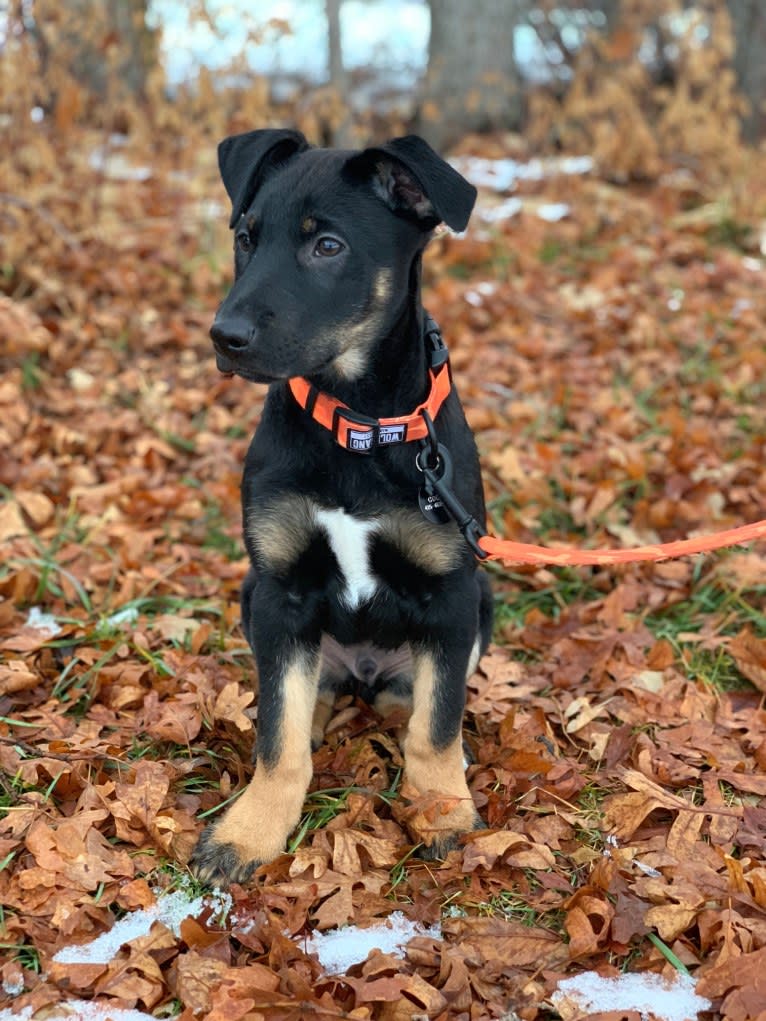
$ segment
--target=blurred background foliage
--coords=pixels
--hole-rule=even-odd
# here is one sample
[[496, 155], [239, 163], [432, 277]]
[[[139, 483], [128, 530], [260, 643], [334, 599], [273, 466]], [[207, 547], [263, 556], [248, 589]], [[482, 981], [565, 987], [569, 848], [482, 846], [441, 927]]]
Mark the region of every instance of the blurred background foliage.
[[[295, 0], [291, 3], [224, 3], [219, 0], [64, 0], [7, 0], [0, 4], [0, 127], [23, 172], [27, 147], [54, 133], [61, 137], [83, 125], [130, 136], [132, 144], [172, 150], [199, 132], [216, 137], [257, 125], [294, 122], [315, 142], [353, 145], [387, 133], [415, 129], [441, 149], [456, 144], [470, 131], [518, 132], [535, 151], [565, 150], [592, 154], [606, 174], [617, 179], [654, 177], [663, 158], [709, 162], [728, 173], [739, 141], [759, 143], [764, 133], [766, 6], [758, 0], [478, 0], [438, 0], [382, 3], [375, 0]], [[353, 46], [361, 28], [385, 33], [361, 67]], [[297, 68], [279, 64], [289, 38], [303, 40]], [[428, 53], [418, 53], [418, 43], [425, 32]]]
[[668, 168], [687, 175], [688, 207], [725, 224], [754, 219], [753, 161], [764, 135], [766, 5], [757, 0], [476, 0], [289, 0], [246, 4], [241, 0], [0, 0], [0, 291], [17, 298], [52, 286], [40, 270], [39, 229], [44, 229], [48, 244], [72, 252], [83, 243], [119, 244], [126, 225], [184, 216], [188, 251], [221, 221], [214, 143], [228, 134], [265, 126], [296, 125], [313, 143], [354, 147], [413, 130], [423, 134], [437, 149], [519, 159], [562, 153], [588, 155], [598, 176], [616, 185], [657, 181]]

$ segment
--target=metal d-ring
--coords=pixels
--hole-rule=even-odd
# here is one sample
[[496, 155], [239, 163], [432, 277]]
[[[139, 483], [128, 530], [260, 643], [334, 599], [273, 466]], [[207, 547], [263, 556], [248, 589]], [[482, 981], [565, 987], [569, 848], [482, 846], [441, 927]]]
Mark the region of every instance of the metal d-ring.
[[426, 463], [425, 466], [421, 461], [421, 455], [427, 452], [426, 441], [422, 441], [423, 445], [420, 450], [416, 453], [415, 464], [418, 471], [422, 473], [427, 471], [432, 472], [436, 472], [439, 468], [443, 460], [437, 452], [435, 456], [435, 462], [432, 466]]
[[[416, 466], [420, 471], [429, 470], [434, 471], [439, 467], [440, 459], [438, 448], [439, 447], [438, 440], [432, 418], [426, 409], [422, 409], [421, 414], [426, 425], [428, 438], [421, 441], [421, 448], [416, 458]], [[428, 451], [428, 458], [424, 466], [421, 462], [421, 454], [426, 452]]]

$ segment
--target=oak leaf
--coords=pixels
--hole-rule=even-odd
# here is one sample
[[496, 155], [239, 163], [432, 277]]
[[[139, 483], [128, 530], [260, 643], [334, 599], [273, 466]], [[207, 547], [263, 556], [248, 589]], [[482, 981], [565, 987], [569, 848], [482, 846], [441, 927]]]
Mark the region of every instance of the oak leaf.
[[731, 957], [719, 964], [714, 964], [709, 968], [705, 968], [698, 980], [697, 991], [702, 996], [713, 998], [721, 997], [731, 990], [752, 987], [764, 989], [766, 974], [766, 946], [755, 951]]
[[34, 688], [41, 682], [40, 677], [28, 667], [24, 659], [12, 659], [0, 664], [0, 695], [9, 695]]
[[567, 911], [565, 925], [569, 938], [568, 950], [570, 958], [575, 959], [595, 954], [603, 947], [609, 936], [610, 924], [614, 915], [614, 907], [608, 900], [578, 891], [571, 900], [572, 905]]
[[535, 844], [522, 834], [507, 830], [488, 833], [482, 832], [469, 835], [463, 855], [463, 872], [470, 873], [480, 867], [491, 869], [498, 859], [518, 868], [546, 869], [555, 867], [555, 859], [550, 849], [541, 844]]
[[182, 745], [188, 745], [200, 732], [202, 725], [202, 714], [196, 703], [196, 695], [185, 692], [186, 698], [182, 696], [161, 702], [151, 698], [155, 693], [151, 692], [144, 703], [143, 727], [150, 736], [160, 741], [167, 741]]
[[766, 692], [766, 638], [757, 638], [748, 627], [736, 634], [728, 644], [727, 648], [741, 673], [761, 692]]
[[444, 919], [441, 929], [462, 952], [476, 956], [481, 961], [504, 967], [511, 961], [514, 967], [523, 968], [532, 965], [543, 968], [565, 961], [567, 957], [567, 949], [560, 937], [551, 931], [538, 926], [527, 926], [519, 922], [498, 918], [467, 918], [463, 919]]
[[16, 490], [14, 496], [35, 527], [39, 528], [47, 523], [55, 513], [55, 505], [49, 497], [38, 491]]
[[396, 863], [399, 857], [398, 846], [393, 840], [380, 838], [356, 829], [339, 829], [333, 833], [333, 844], [332, 867], [336, 872], [350, 876], [359, 875], [362, 871], [362, 865], [359, 853], [360, 848], [368, 855], [374, 867], [388, 867]]
[[0, 505], [0, 542], [4, 542], [14, 537], [26, 535], [28, 530], [23, 518], [20, 507], [17, 503], [11, 501], [7, 501]]
[[200, 626], [201, 622], [193, 618], [176, 614], [164, 614], [156, 617], [152, 620], [152, 629], [157, 630], [165, 641], [175, 641], [183, 643], [187, 636], [194, 634]]
[[231, 681], [219, 692], [213, 707], [213, 715], [215, 719], [233, 723], [241, 731], [249, 733], [252, 729], [252, 720], [245, 714], [244, 710], [254, 699], [254, 693], [250, 691], [243, 691], [237, 681]]

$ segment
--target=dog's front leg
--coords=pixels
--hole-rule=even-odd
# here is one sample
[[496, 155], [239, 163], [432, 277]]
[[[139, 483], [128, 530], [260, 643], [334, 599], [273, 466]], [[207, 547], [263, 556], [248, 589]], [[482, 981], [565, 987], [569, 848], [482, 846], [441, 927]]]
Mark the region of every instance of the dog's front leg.
[[272, 647], [269, 655], [259, 655], [259, 688], [256, 771], [250, 784], [219, 821], [212, 823], [203, 833], [193, 855], [191, 866], [201, 879], [212, 884], [226, 885], [247, 880], [258, 865], [272, 860], [284, 850], [287, 838], [298, 822], [312, 773], [311, 738], [312, 719], [317, 695], [319, 649], [297, 642], [284, 643], [277, 651], [273, 647], [274, 637], [270, 636]]
[[467, 672], [475, 666], [477, 647], [475, 633], [461, 635], [453, 631], [416, 650], [414, 656], [413, 709], [403, 744], [406, 780], [422, 795], [434, 794], [433, 802], [427, 802], [409, 823], [415, 834], [426, 845], [426, 856], [440, 858], [456, 847], [460, 836], [482, 825], [466, 782], [462, 742], [462, 723]]

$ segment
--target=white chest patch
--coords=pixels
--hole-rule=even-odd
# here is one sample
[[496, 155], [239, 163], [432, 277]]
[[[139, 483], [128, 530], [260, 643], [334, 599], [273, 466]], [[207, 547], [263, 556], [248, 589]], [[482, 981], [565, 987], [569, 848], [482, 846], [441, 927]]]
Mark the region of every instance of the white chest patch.
[[314, 512], [317, 524], [325, 530], [329, 544], [337, 560], [345, 581], [343, 600], [349, 609], [353, 609], [374, 595], [378, 584], [371, 572], [369, 560], [369, 536], [378, 529], [378, 521], [357, 518], [340, 509], [331, 510], [316, 508]]

